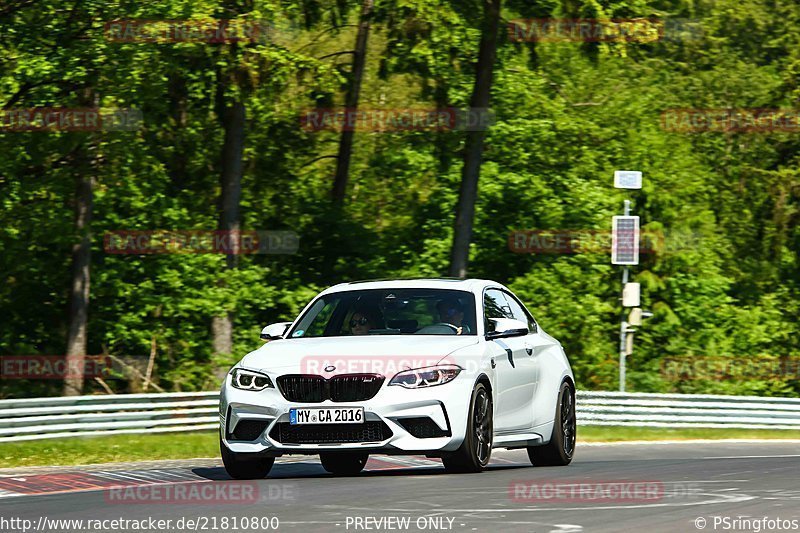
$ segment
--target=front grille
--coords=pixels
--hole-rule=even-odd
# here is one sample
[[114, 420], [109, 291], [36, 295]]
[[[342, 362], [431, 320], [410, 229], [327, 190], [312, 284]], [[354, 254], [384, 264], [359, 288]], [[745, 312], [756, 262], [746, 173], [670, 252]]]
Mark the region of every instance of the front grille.
[[279, 377], [277, 381], [279, 390], [288, 401], [308, 403], [319, 403], [329, 399], [334, 402], [342, 402], [365, 401], [374, 397], [380, 389], [385, 378], [377, 374], [349, 374], [335, 376], [329, 379], [316, 375], [287, 375]]
[[269, 423], [268, 421], [256, 420], [240, 420], [237, 424], [230, 436], [232, 440], [249, 441], [254, 441], [264, 432]]
[[384, 381], [384, 377], [379, 375], [369, 374], [364, 374], [360, 375], [348, 375], [336, 376], [328, 381], [331, 400], [335, 402], [347, 402], [368, 400], [375, 396], [381, 387]]
[[318, 403], [324, 401], [328, 396], [326, 381], [322, 376], [287, 375], [279, 377], [277, 381], [279, 389], [286, 399], [293, 402], [299, 402]]
[[382, 421], [369, 421], [361, 424], [340, 424], [334, 425], [322, 424], [292, 425], [286, 422], [276, 424], [270, 434], [273, 439], [283, 444], [326, 444], [345, 443], [378, 442], [384, 441], [392, 436], [392, 430]]
[[406, 418], [397, 420], [397, 422], [413, 436], [417, 438], [432, 438], [450, 436], [450, 430], [442, 430], [430, 417], [415, 417], [413, 418]]

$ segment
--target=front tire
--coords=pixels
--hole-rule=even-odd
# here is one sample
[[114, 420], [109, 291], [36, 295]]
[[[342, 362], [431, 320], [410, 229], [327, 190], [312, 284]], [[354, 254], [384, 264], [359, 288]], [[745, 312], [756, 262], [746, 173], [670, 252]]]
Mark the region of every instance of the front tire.
[[220, 437], [220, 450], [222, 459], [226, 472], [234, 479], [240, 480], [261, 479], [265, 478], [269, 473], [275, 461], [275, 457], [248, 457], [249, 454], [236, 453], [229, 450]]
[[361, 472], [367, 463], [369, 454], [360, 452], [350, 452], [346, 453], [320, 453], [320, 459], [323, 467], [326, 471], [335, 475], [340, 475], [344, 476], [351, 475], [355, 475]]
[[571, 463], [574, 454], [577, 428], [576, 420], [575, 397], [573, 390], [567, 382], [563, 382], [560, 388], [559, 393], [552, 435], [550, 441], [547, 445], [527, 448], [529, 459], [534, 466], [565, 466]]
[[493, 411], [491, 395], [482, 383], [478, 383], [473, 390], [467, 422], [467, 429], [464, 441], [457, 451], [441, 456], [446, 471], [454, 473], [474, 473], [481, 472], [489, 462], [492, 448], [493, 430]]

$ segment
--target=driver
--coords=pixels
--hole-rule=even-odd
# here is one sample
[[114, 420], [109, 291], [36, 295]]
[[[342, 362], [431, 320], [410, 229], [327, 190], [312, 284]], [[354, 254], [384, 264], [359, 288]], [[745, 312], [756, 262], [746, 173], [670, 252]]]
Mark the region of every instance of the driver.
[[460, 301], [456, 298], [445, 299], [438, 302], [436, 307], [439, 314], [440, 322], [452, 325], [457, 328], [457, 333], [459, 336], [463, 332], [469, 333], [470, 331], [468, 325], [464, 323], [464, 308]]
[[350, 321], [349, 320], [350, 333], [353, 335], [368, 335], [370, 330], [382, 327], [382, 321], [380, 316], [372, 307], [360, 306], [353, 310]]
[[373, 328], [373, 325], [365, 312], [355, 311], [352, 316], [349, 322], [350, 332], [353, 335], [369, 335], [369, 330]]

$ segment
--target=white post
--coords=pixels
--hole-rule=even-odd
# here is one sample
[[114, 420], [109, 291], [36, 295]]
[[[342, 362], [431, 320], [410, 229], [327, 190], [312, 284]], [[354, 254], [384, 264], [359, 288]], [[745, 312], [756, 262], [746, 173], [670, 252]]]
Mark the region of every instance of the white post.
[[[627, 325], [625, 314], [625, 306], [622, 310], [620, 330], [619, 370], [619, 392], [625, 392], [626, 386], [626, 341]], [[628, 282], [629, 274], [629, 267], [624, 264], [622, 278], [622, 291]], [[630, 200], [624, 200], [624, 216], [630, 216]]]

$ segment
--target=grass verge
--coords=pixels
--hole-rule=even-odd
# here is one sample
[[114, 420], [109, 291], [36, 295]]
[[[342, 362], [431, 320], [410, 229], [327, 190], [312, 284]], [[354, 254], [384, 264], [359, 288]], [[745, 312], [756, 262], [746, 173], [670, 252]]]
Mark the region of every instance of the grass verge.
[[4, 467], [62, 465], [76, 465], [97, 463], [176, 459], [186, 459], [204, 457], [215, 457], [219, 455], [218, 434], [215, 430], [189, 433], [170, 433], [131, 435], [111, 435], [92, 437], [78, 437], [61, 439], [0, 443], [0, 464]]
[[[92, 464], [96, 463], [198, 458], [203, 457], [218, 457], [218, 440], [216, 431], [190, 433], [122, 435], [52, 439], [14, 443], [0, 443], [0, 467], [10, 467]], [[595, 426], [578, 426], [578, 442], [591, 442], [645, 440], [725, 439], [800, 439], [800, 431], [781, 430], [698, 429]]]
[[800, 431], [790, 430], [774, 430], [720, 429], [694, 428], [662, 428], [619, 426], [584, 426], [578, 425], [578, 442], [601, 442], [647, 440], [678, 440], [701, 439], [800, 439]]

